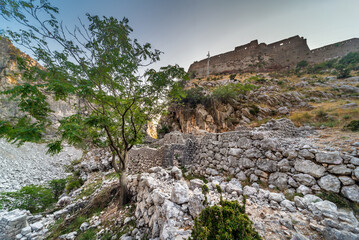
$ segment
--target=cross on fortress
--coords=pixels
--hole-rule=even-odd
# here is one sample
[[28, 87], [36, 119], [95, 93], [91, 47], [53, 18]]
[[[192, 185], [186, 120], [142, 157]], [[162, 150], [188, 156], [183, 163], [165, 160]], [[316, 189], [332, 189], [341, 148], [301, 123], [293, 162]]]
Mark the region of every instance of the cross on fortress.
[[304, 38], [297, 35], [292, 37], [269, 44], [262, 43], [258, 44], [258, 40], [254, 40], [247, 44], [237, 47], [232, 51], [210, 57], [209, 51], [206, 59], [194, 62], [189, 68], [188, 72], [194, 77], [203, 77], [219, 73], [233, 73], [254, 71], [255, 72], [266, 72], [280, 70], [285, 70], [295, 68], [298, 62], [305, 60], [310, 64], [318, 63], [332, 59], [342, 57], [351, 52], [359, 52], [359, 38], [354, 38], [315, 49], [310, 50], [307, 44], [307, 40]]

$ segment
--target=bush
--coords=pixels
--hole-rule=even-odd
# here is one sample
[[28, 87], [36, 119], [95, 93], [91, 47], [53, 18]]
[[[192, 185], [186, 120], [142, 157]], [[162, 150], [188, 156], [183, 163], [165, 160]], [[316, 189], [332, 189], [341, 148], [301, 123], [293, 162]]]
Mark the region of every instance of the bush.
[[249, 110], [250, 114], [252, 114], [254, 116], [258, 116], [260, 110], [258, 106], [254, 105], [252, 105]]
[[234, 80], [236, 76], [236, 74], [231, 74], [230, 76], [230, 80]]
[[49, 185], [52, 190], [52, 194], [53, 193], [55, 198], [58, 199], [59, 196], [64, 192], [66, 185], [67, 182], [66, 179], [55, 179], [50, 181], [49, 180]]
[[262, 238], [260, 236], [252, 226], [253, 224], [245, 212], [245, 198], [244, 198], [242, 207], [237, 201], [225, 201], [221, 200], [219, 204], [221, 206], [216, 205], [211, 207], [207, 207], [200, 213], [199, 217], [195, 219], [195, 224], [192, 231], [191, 236], [189, 239], [194, 240], [215, 239], [242, 240], [259, 240]]
[[339, 60], [339, 64], [346, 65], [355, 64], [359, 63], [359, 53], [357, 52], [350, 52]]
[[83, 181], [79, 176], [79, 172], [74, 172], [74, 174], [67, 177], [67, 183], [65, 188], [68, 193], [75, 189], [76, 189], [82, 186], [83, 185]]
[[345, 130], [349, 130], [355, 132], [359, 131], [359, 120], [352, 120], [350, 123], [345, 126], [344, 127]]
[[308, 66], [308, 62], [305, 60], [300, 61], [297, 65], [296, 68], [297, 69], [301, 69]]
[[199, 87], [195, 87], [187, 90], [184, 90], [184, 97], [183, 97], [176, 103], [182, 104], [194, 109], [198, 104], [207, 105], [209, 105], [210, 101], [210, 97], [205, 95], [203, 88]]
[[256, 86], [247, 83], [243, 85], [244, 84], [238, 83], [231, 83], [226, 85], [215, 88], [212, 93], [213, 98], [214, 98], [219, 101], [224, 103], [228, 103], [231, 99], [237, 99], [246, 94], [250, 91], [257, 88], [256, 87]]
[[36, 185], [31, 185], [23, 187], [18, 191], [14, 192], [5, 192], [0, 194], [0, 209], [6, 209], [10, 210], [17, 209], [24, 209], [28, 210], [32, 213], [36, 213], [41, 212], [45, 210], [50, 206], [57, 201], [51, 189], [47, 187]]
[[337, 78], [341, 79], [344, 78], [350, 77], [350, 68], [348, 67], [343, 66], [345, 65], [338, 65], [337, 69], [338, 71]]

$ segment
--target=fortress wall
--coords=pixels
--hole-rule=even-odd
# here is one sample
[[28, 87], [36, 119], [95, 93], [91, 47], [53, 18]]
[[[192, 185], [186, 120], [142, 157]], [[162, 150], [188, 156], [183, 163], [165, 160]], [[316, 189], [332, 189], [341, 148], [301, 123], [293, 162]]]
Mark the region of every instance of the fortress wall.
[[350, 52], [358, 52], [359, 50], [359, 38], [354, 38], [348, 40], [329, 45], [319, 48], [311, 50], [311, 54], [308, 59], [308, 62], [315, 63], [326, 61], [330, 60], [331, 59], [342, 57], [349, 53]]
[[[236, 47], [234, 51], [232, 51], [214, 56], [210, 58], [210, 74], [238, 72], [240, 69], [246, 71], [251, 71], [255, 70], [260, 71], [270, 71], [276, 69], [287, 69], [295, 67], [299, 61], [306, 60], [310, 63], [317, 63], [343, 56], [350, 52], [359, 51], [359, 39], [355, 38], [316, 49], [310, 50], [307, 44], [306, 39], [297, 35], [293, 37], [272, 43], [268, 45], [264, 43], [258, 44], [258, 40], [254, 40], [247, 44]], [[193, 63], [188, 70], [190, 72], [195, 73], [196, 77], [204, 77], [207, 73], [207, 58], [200, 61]]]
[[[258, 44], [258, 41], [256, 40], [244, 45], [236, 47], [234, 51], [232, 51], [214, 56], [210, 58], [210, 74], [214, 74], [224, 72], [238, 72], [239, 69], [244, 70], [249, 70], [251, 66], [263, 60], [264, 56], [272, 60], [274, 65], [281, 65], [282, 67], [295, 65], [298, 61], [298, 58], [302, 60], [307, 53], [308, 55], [309, 49], [305, 39], [298, 36], [296, 36], [286, 39], [267, 45], [264, 43]], [[194, 63], [189, 67], [189, 72], [193, 72], [200, 77], [206, 76], [207, 70], [207, 58]], [[272, 64], [268, 64], [269, 67]]]

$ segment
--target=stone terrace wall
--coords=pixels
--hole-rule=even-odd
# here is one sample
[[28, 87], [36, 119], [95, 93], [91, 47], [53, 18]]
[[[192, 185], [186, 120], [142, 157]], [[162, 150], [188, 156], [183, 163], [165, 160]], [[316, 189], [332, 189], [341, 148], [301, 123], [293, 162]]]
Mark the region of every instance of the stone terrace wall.
[[[209, 133], [195, 141], [189, 138], [185, 140], [183, 144], [166, 144], [155, 152], [157, 164], [162, 162], [159, 158], [163, 157], [162, 164], [157, 165], [167, 167], [180, 164], [189, 166], [193, 173], [208, 177], [212, 176], [225, 176], [234, 177], [239, 180], [267, 184], [272, 188], [277, 188], [282, 191], [295, 192], [304, 194], [326, 191], [340, 193], [352, 201], [359, 202], [359, 158], [352, 156], [347, 153], [321, 151], [302, 137], [303, 131], [296, 129], [289, 120], [284, 119], [272, 121], [261, 127], [254, 130], [245, 130], [222, 133]], [[154, 166], [154, 162], [146, 164], [148, 169]], [[147, 156], [138, 155], [137, 159], [142, 159]], [[147, 155], [145, 148], [142, 153]], [[131, 165], [137, 162], [132, 160]], [[146, 170], [146, 166], [141, 168]]]
[[141, 148], [133, 149], [129, 152], [129, 159], [128, 168], [129, 172], [134, 173], [147, 172], [149, 168], [151, 168], [157, 166], [161, 166], [165, 165], [163, 164], [165, 156], [165, 150], [166, 146], [162, 146], [162, 147], [158, 149], [146, 147]]
[[283, 191], [296, 192], [305, 194], [326, 191], [337, 193], [341, 193], [346, 197], [352, 201], [359, 202], [359, 158], [342, 153], [336, 152], [324, 152], [295, 138], [282, 139], [274, 137], [270, 137], [264, 132], [246, 131], [215, 134], [207, 134], [201, 141], [198, 147], [198, 151], [192, 165], [192, 169], [194, 173], [206, 176], [215, 176], [220, 175], [229, 176], [233, 176], [242, 181], [259, 182], [271, 185]]

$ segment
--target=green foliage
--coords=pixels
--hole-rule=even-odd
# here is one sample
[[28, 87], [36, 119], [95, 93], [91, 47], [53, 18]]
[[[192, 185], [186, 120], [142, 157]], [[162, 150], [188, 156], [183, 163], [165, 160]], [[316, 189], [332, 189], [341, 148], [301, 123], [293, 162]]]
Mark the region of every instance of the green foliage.
[[315, 116], [318, 121], [327, 121], [329, 117], [328, 114], [328, 113], [321, 109], [322, 110], [317, 111]]
[[215, 88], [212, 93], [212, 97], [215, 99], [224, 103], [228, 103], [232, 99], [237, 100], [250, 91], [256, 89], [256, 86], [246, 83], [247, 84], [235, 83], [229, 83], [229, 84]]
[[254, 105], [251, 105], [249, 110], [250, 114], [255, 115], [253, 116], [258, 116], [258, 115], [260, 111], [259, 107], [258, 106], [253, 104]]
[[90, 229], [82, 233], [80, 233], [80, 235], [75, 239], [82, 240], [95, 240], [96, 238], [96, 231], [94, 229]]
[[79, 188], [83, 185], [83, 181], [79, 176], [78, 172], [75, 172], [74, 174], [67, 177], [67, 183], [65, 188], [67, 193], [68, 193], [75, 189]]
[[67, 182], [66, 179], [54, 179], [48, 182], [49, 185], [52, 190], [52, 192], [55, 198], [58, 199], [60, 195], [64, 192], [66, 185]]
[[[63, 25], [57, 8], [52, 6], [49, 0], [7, 0], [0, 3], [0, 14], [4, 19], [16, 21], [23, 28], [18, 33], [8, 29], [4, 35], [13, 42], [22, 45], [31, 50], [36, 61], [41, 62], [43, 67], [32, 63], [30, 58], [18, 56], [17, 61], [22, 74], [19, 84], [2, 92], [11, 99], [16, 100], [25, 117], [8, 121], [0, 121], [0, 136], [19, 144], [29, 141], [40, 142], [53, 125], [49, 118], [51, 111], [47, 100], [54, 96], [56, 100], [81, 99], [81, 104], [76, 104], [76, 114], [61, 119], [57, 134], [58, 138], [48, 144], [48, 153], [59, 153], [64, 142], [86, 149], [91, 146], [110, 149], [118, 161], [113, 161], [113, 167], [120, 176], [126, 170], [127, 153], [133, 146], [142, 142], [146, 135], [145, 127], [148, 121], [163, 113], [171, 101], [180, 99], [183, 95], [183, 84], [188, 78], [184, 70], [177, 65], [161, 67], [158, 71], [149, 67], [160, 59], [161, 51], [152, 48], [150, 43], [141, 43], [132, 37], [132, 29], [127, 18], [101, 17], [87, 14], [87, 21], [82, 21], [72, 30]], [[77, 187], [80, 183], [78, 179], [70, 179], [67, 190]], [[126, 192], [124, 187], [121, 194]]]
[[327, 61], [317, 64], [316, 64], [312, 66], [308, 66], [307, 69], [307, 73], [311, 74], [320, 73], [325, 70], [330, 69], [334, 67], [335, 67], [337, 61], [336, 59], [332, 59], [332, 60]]
[[354, 132], [358, 132], [359, 130], [359, 120], [352, 120], [351, 122], [344, 126], [345, 131], [346, 130], [349, 130]]
[[35, 185], [31, 185], [23, 187], [18, 191], [14, 192], [6, 192], [0, 193], [0, 209], [10, 209], [8, 210], [17, 209], [24, 209], [28, 210], [32, 213], [36, 213], [41, 212], [45, 210], [57, 201], [51, 189], [47, 187], [43, 186]]
[[343, 65], [358, 64], [359, 62], [359, 53], [357, 52], [351, 52], [349, 53], [340, 59], [338, 63]]
[[258, 76], [253, 76], [249, 78], [245, 81], [257, 83], [258, 84], [262, 84], [266, 83], [266, 79], [262, 77]]
[[182, 104], [189, 107], [193, 109], [199, 104], [201, 104], [207, 106], [210, 104], [210, 98], [209, 96], [205, 94], [204, 89], [200, 87], [196, 87], [186, 90], [183, 91], [184, 94], [183, 95], [177, 102], [177, 103]]
[[216, 185], [216, 187], [217, 191], [221, 194], [223, 192], [220, 186], [218, 185]]
[[188, 173], [187, 174], [187, 169], [183, 166], [179, 167], [181, 168], [182, 174], [184, 178], [185, 179], [189, 181], [193, 179], [199, 179], [203, 181], [204, 183], [208, 183], [208, 181], [204, 176]]
[[245, 197], [243, 203], [242, 207], [237, 201], [225, 201], [221, 200], [219, 204], [211, 207], [207, 207], [200, 213], [199, 217], [195, 219], [195, 224], [192, 231], [191, 235], [190, 240], [220, 239], [239, 240], [259, 240], [262, 238], [260, 236], [253, 227], [253, 224], [245, 212]]
[[205, 196], [209, 191], [209, 189], [207, 185], [205, 184], [201, 186], [202, 192]]
[[300, 61], [297, 65], [296, 68], [296, 69], [300, 69], [304, 68], [308, 66], [308, 62], [305, 60]]
[[231, 74], [230, 76], [230, 80], [234, 80], [236, 76], [236, 74]]
[[163, 125], [162, 125], [160, 129], [158, 131], [159, 134], [166, 134], [170, 132], [171, 130], [170, 131], [171, 126]]
[[341, 79], [344, 78], [350, 77], [350, 69], [349, 67], [342, 64], [341, 64], [337, 66], [338, 74], [337, 73], [337, 78]]
[[351, 201], [344, 197], [339, 194], [331, 192], [323, 192], [316, 195], [324, 200], [327, 200], [332, 202], [336, 204], [338, 208], [344, 208], [353, 210], [356, 215], [359, 214], [359, 204]]

